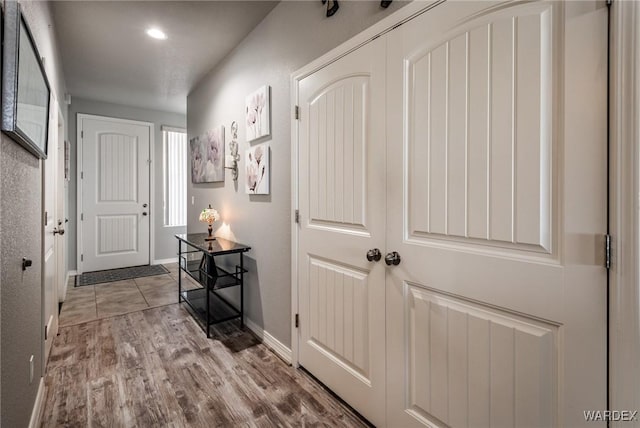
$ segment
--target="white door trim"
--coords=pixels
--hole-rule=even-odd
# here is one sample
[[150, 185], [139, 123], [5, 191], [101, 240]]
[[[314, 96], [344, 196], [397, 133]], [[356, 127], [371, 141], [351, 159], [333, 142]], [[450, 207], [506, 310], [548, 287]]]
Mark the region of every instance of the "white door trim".
[[[640, 110], [640, 30], [640, 6], [637, 2], [613, 1], [610, 12], [611, 37], [610, 46], [610, 124], [610, 232], [613, 244], [613, 258], [610, 272], [609, 373], [610, 410], [636, 409], [640, 399], [640, 365], [637, 361], [640, 357], [640, 239], [640, 123], [638, 117]], [[613, 422], [613, 427], [640, 427], [640, 420], [633, 422]]]
[[154, 124], [150, 122], [146, 122], [119, 118], [96, 115], [81, 113], [77, 113], [76, 123], [77, 127], [76, 139], [77, 143], [77, 167], [76, 171], [77, 193], [77, 199], [76, 203], [77, 209], [76, 231], [77, 235], [77, 274], [83, 274], [83, 269], [81, 255], [83, 254], [82, 237], [82, 228], [80, 224], [80, 220], [82, 211], [82, 181], [79, 176], [82, 170], [82, 160], [83, 140], [81, 136], [82, 126], [82, 119], [93, 119], [112, 122], [123, 123], [144, 126], [149, 128], [149, 152], [150, 166], [149, 170], [150, 196], [150, 204], [149, 217], [150, 224], [149, 261], [150, 263], [154, 260], [155, 256], [154, 246], [155, 242], [155, 218], [156, 204], [154, 190], [155, 190], [153, 169], [154, 161], [153, 157], [154, 151]]
[[[337, 47], [291, 74], [291, 111], [294, 112], [299, 103], [298, 85], [301, 80], [322, 68], [328, 65], [376, 38], [392, 30], [399, 25], [421, 14], [443, 2], [445, 0], [434, 0], [430, 1], [416, 1], [409, 4], [373, 25]], [[298, 196], [299, 165], [298, 158], [298, 121], [294, 118], [291, 122], [291, 160], [292, 182], [291, 186], [292, 214], [291, 282], [292, 286], [291, 291], [291, 338], [292, 364], [294, 368], [299, 366], [298, 356], [299, 352], [299, 330], [295, 325], [295, 315], [299, 313], [298, 290], [298, 254], [299, 224], [295, 222], [295, 212], [299, 209]]]

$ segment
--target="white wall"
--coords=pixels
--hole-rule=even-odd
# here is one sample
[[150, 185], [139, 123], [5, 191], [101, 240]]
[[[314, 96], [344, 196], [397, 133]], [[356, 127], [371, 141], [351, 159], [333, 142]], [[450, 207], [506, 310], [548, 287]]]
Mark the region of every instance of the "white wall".
[[[290, 348], [291, 292], [291, 167], [290, 129], [292, 114], [290, 103], [290, 77], [293, 72], [371, 25], [406, 3], [394, 2], [388, 10], [382, 9], [378, 1], [355, 1], [341, 2], [339, 11], [331, 18], [325, 18], [325, 8], [320, 1], [288, 1], [280, 3], [230, 55], [204, 78], [189, 95], [187, 103], [187, 118], [189, 139], [219, 125], [224, 125], [227, 142], [230, 137], [230, 125], [233, 120], [239, 123], [238, 139], [241, 157], [249, 146], [245, 139], [246, 124], [244, 120], [245, 96], [262, 85], [271, 85], [271, 137], [264, 139], [271, 144], [271, 194], [266, 196], [246, 195], [244, 189], [244, 158], [240, 163], [240, 176], [236, 187], [228, 171], [224, 183], [188, 185], [188, 232], [204, 232], [206, 227], [198, 221], [198, 212], [209, 204], [218, 209], [237, 241], [252, 246], [248, 262], [249, 273], [245, 295], [245, 307], [249, 318]], [[191, 197], [195, 197], [195, 204], [191, 205]]]
[[75, 270], [77, 263], [77, 137], [77, 114], [81, 113], [149, 122], [154, 123], [154, 141], [153, 154], [154, 164], [152, 176], [155, 191], [154, 234], [155, 232], [154, 260], [176, 258], [177, 248], [174, 235], [185, 232], [186, 227], [164, 227], [162, 210], [163, 194], [162, 148], [163, 144], [161, 127], [164, 125], [181, 128], [186, 128], [186, 115], [145, 109], [78, 98], [72, 98], [69, 114], [69, 139], [71, 143], [69, 199], [68, 217], [70, 221], [68, 228], [69, 232], [68, 249], [69, 265], [71, 270]]
[[[1, 402], [0, 407], [0, 425], [8, 427], [23, 427], [28, 425], [38, 389], [39, 380], [43, 373], [44, 364], [42, 360], [43, 334], [44, 326], [42, 312], [42, 195], [41, 162], [5, 134], [0, 134], [0, 321], [1, 328], [0, 363], [1, 372], [0, 379]], [[49, 2], [21, 0], [20, 4], [33, 35], [40, 54], [44, 59], [45, 70], [53, 93], [59, 101], [63, 98], [66, 88], [55, 37]], [[33, 259], [33, 266], [23, 273], [21, 269], [22, 256]], [[34, 355], [34, 380], [29, 384], [29, 358]], [[66, 106], [62, 103], [63, 117], [67, 117]]]

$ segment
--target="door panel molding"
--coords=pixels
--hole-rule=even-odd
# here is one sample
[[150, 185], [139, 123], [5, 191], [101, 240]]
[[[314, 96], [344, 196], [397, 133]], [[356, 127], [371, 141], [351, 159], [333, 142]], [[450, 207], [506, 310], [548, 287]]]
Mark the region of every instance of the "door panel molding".
[[[552, 16], [560, 16], [559, 6], [551, 3], [535, 3], [516, 6], [500, 12], [465, 21], [406, 57], [404, 72], [404, 121], [409, 125], [405, 138], [405, 237], [417, 243], [421, 241], [428, 245], [435, 240], [451, 241], [480, 250], [484, 247], [499, 247], [517, 257], [519, 250], [559, 257], [554, 232], [558, 223], [555, 182], [554, 155], [558, 149], [557, 126], [552, 118], [555, 106], [552, 88], [558, 72], [558, 65], [553, 54], [556, 50], [558, 36], [554, 34]], [[512, 159], [509, 166], [498, 161], [505, 157]], [[416, 135], [426, 135], [427, 141], [416, 139]], [[483, 115], [477, 114], [486, 107]]]
[[404, 324], [406, 371], [405, 407], [408, 413], [423, 424], [444, 424], [450, 426], [490, 426], [494, 424], [505, 426], [553, 426], [558, 390], [559, 359], [557, 353], [563, 326], [529, 317], [460, 297], [454, 297], [415, 283], [405, 282], [403, 292], [406, 318]]

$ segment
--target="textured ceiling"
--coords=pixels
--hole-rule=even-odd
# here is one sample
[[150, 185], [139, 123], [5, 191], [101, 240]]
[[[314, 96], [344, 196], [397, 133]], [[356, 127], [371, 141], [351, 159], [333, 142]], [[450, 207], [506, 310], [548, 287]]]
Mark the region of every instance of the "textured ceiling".
[[[72, 96], [158, 110], [186, 113], [186, 97], [193, 86], [237, 45], [278, 3], [271, 1], [52, 1], [55, 29], [62, 57], [65, 79], [69, 92]], [[155, 40], [146, 35], [146, 29], [153, 26], [160, 28], [169, 36], [167, 40]]]

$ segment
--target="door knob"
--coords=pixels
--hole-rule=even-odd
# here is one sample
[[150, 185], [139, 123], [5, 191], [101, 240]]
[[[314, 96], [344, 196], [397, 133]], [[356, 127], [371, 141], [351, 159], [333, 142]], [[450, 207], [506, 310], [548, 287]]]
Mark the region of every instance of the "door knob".
[[145, 203], [143, 204], [143, 208], [145, 208], [149, 205], [146, 203]]
[[32, 260], [28, 259], [25, 257], [23, 257], [22, 260], [22, 270], [24, 271], [28, 268], [32, 266]]
[[143, 212], [142, 214], [143, 216], [147, 216], [147, 212]]
[[388, 266], [395, 265], [399, 265], [401, 261], [401, 259], [400, 254], [394, 251], [394, 252], [387, 253], [385, 257], [385, 262]]
[[379, 249], [377, 249], [379, 248], [369, 249], [366, 255], [367, 260], [371, 262], [372, 261], [378, 262], [381, 259], [382, 255]]
[[57, 234], [64, 235], [65, 231], [65, 230], [61, 228], [61, 229], [54, 228], [53, 233], [55, 235]]

